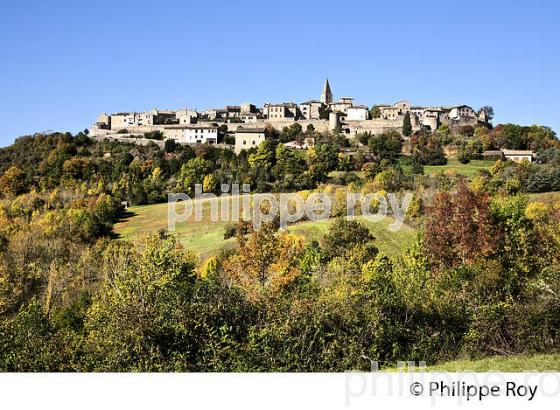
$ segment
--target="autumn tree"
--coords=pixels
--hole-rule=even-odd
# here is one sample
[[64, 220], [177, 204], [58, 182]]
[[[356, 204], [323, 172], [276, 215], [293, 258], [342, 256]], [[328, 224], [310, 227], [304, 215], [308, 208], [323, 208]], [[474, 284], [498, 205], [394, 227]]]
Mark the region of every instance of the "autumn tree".
[[441, 192], [437, 194], [433, 200], [433, 204], [426, 209], [426, 222], [424, 234], [424, 240], [425, 252], [431, 263], [432, 267], [438, 270], [455, 267], [461, 264], [471, 264], [491, 255], [496, 250], [496, 229], [493, 223], [492, 216], [489, 206], [489, 199], [485, 194], [474, 192], [467, 187], [465, 183], [461, 182], [456, 193]]
[[8, 168], [4, 174], [0, 178], [0, 193], [4, 196], [8, 198], [12, 198], [19, 195], [25, 191], [25, 175], [21, 169], [17, 166], [13, 166]]
[[231, 281], [242, 289], [253, 299], [258, 299], [264, 296], [276, 294], [289, 285], [300, 275], [299, 264], [300, 258], [304, 250], [303, 238], [289, 233], [278, 233], [276, 224], [269, 222], [261, 225], [260, 230], [254, 230], [250, 227], [244, 226], [249, 229], [246, 235], [247, 229], [239, 230], [237, 237], [237, 248], [236, 253], [226, 260], [223, 265], [225, 274]]

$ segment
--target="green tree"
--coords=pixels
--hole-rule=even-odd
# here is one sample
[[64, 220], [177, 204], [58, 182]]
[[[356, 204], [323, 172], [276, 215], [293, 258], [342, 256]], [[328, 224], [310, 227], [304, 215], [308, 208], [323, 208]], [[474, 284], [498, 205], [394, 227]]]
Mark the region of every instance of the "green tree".
[[381, 116], [381, 111], [378, 105], [373, 105], [370, 110], [370, 114], [372, 118], [380, 118]]
[[410, 112], [407, 111], [403, 120], [402, 130], [402, 134], [405, 136], [410, 136], [412, 133], [412, 126], [411, 121]]
[[175, 364], [173, 358], [184, 361], [179, 368], [187, 369], [189, 365], [188, 357], [181, 355], [189, 351], [189, 343], [194, 342], [189, 337], [187, 329], [178, 315], [187, 300], [195, 280], [195, 256], [179, 248], [173, 237], [161, 238], [157, 235], [142, 238], [136, 244], [114, 243], [104, 251], [102, 268], [106, 279], [104, 284], [89, 310], [85, 324], [87, 332], [86, 348], [94, 369], [99, 370], [117, 369], [130, 371], [171, 370]]
[[165, 152], [170, 153], [175, 152], [177, 144], [174, 139], [166, 139], [164, 144], [164, 148]]
[[201, 158], [197, 157], [190, 160], [182, 166], [179, 176], [182, 183], [183, 187], [187, 192], [191, 196], [194, 192], [194, 188], [195, 184], [202, 184], [205, 176], [211, 173], [212, 169], [212, 162]]
[[[356, 245], [364, 245], [369, 244], [375, 239], [367, 227], [355, 220], [347, 220], [343, 218], [337, 218], [330, 227], [328, 233], [324, 236], [322, 241], [323, 249], [323, 254], [326, 260], [332, 259], [338, 256], [343, 256], [349, 252]], [[373, 253], [377, 253], [377, 249], [372, 245], [371, 249]]]
[[395, 131], [391, 131], [376, 135], [369, 138], [368, 144], [370, 151], [376, 155], [380, 161], [386, 159], [392, 162], [396, 161], [401, 154], [402, 151], [403, 141], [399, 133]]
[[478, 112], [479, 116], [480, 114], [480, 113], [484, 112], [486, 116], [487, 122], [491, 122], [494, 116], [494, 111], [493, 107], [489, 106], [482, 106]]

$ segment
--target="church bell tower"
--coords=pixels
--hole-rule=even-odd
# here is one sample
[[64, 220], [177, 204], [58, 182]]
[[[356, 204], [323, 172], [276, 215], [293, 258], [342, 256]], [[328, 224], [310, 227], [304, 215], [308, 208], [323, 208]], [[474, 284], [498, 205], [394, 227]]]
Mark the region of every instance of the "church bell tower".
[[331, 90], [328, 79], [327, 77], [321, 96], [320, 101], [324, 104], [328, 104], [333, 102], [333, 98]]

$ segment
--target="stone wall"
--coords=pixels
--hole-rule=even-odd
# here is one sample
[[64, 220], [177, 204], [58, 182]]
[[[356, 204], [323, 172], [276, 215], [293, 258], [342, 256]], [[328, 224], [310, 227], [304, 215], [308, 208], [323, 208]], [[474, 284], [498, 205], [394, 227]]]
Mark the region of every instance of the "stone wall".
[[281, 131], [284, 127], [288, 127], [296, 122], [302, 126], [303, 131], [305, 131], [308, 125], [311, 124], [317, 132], [325, 132], [329, 131], [328, 122], [327, 120], [301, 120], [295, 121], [292, 119], [287, 120], [258, 120], [255, 122], [247, 124], [243, 123], [226, 123], [229, 132], [235, 132], [239, 126], [250, 128], [263, 128], [270, 124], [274, 128]]
[[[346, 121], [341, 124], [344, 133], [354, 135], [363, 132], [381, 133], [393, 130], [400, 132], [402, 129], [402, 119], [391, 120], [379, 118], [359, 121]], [[299, 121], [288, 120], [284, 121], [276, 120], [271, 121], [267, 120], [259, 120], [255, 122], [248, 124], [230, 123], [226, 124], [228, 127], [228, 131], [233, 132], [240, 126], [245, 127], [251, 127], [260, 128], [270, 125], [276, 129], [281, 131], [284, 127], [288, 127], [296, 122], [299, 123], [305, 132], [307, 126], [311, 124], [317, 132], [326, 132], [331, 131], [328, 120], [297, 120]], [[413, 130], [419, 129], [418, 124], [413, 124]]]
[[112, 134], [108, 135], [104, 135], [94, 136], [93, 138], [98, 141], [107, 140], [129, 143], [146, 146], [150, 143], [154, 143], [162, 149], [164, 145], [164, 141], [149, 139], [144, 138], [130, 135], [124, 136], [128, 134]]

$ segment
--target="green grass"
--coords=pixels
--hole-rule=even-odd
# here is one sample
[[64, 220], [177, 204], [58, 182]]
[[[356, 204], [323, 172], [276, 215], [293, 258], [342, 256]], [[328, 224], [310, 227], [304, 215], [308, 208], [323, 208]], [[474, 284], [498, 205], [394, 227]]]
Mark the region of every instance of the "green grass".
[[[382, 253], [392, 258], [398, 257], [401, 254], [405, 247], [412, 243], [417, 232], [410, 226], [403, 224], [401, 228], [395, 232], [389, 231], [389, 225], [395, 222], [393, 218], [387, 217], [378, 222], [373, 222], [361, 216], [357, 216], [356, 219], [361, 222], [369, 228], [375, 238], [374, 243]], [[289, 231], [302, 235], [309, 239], [318, 239], [328, 231], [330, 225], [334, 221], [332, 219], [317, 221], [307, 221], [292, 225], [288, 227]]]
[[435, 174], [449, 170], [453, 170], [459, 174], [465, 175], [470, 179], [478, 171], [484, 169], [489, 169], [494, 163], [494, 161], [488, 160], [475, 160], [471, 161], [467, 164], [462, 164], [458, 161], [454, 159], [448, 159], [448, 163], [446, 165], [436, 166], [425, 166], [423, 171], [427, 174]]
[[[210, 203], [204, 202], [202, 208], [203, 221], [198, 222], [194, 220], [194, 213], [188, 221], [182, 222], [177, 222], [175, 233], [179, 238], [180, 242], [187, 248], [205, 257], [215, 253], [225, 246], [233, 246], [235, 239], [223, 240], [225, 228], [228, 223], [219, 221], [215, 222], [210, 222]], [[137, 206], [133, 206], [128, 209], [131, 216], [117, 223], [114, 228], [115, 232], [121, 237], [128, 240], [133, 239], [138, 235], [156, 232], [161, 229], [168, 230], [168, 207], [167, 203]], [[180, 208], [178, 207], [176, 212], [181, 213]]]
[[497, 356], [476, 360], [468, 360], [470, 359], [452, 361], [427, 367], [424, 371], [437, 372], [463, 372], [467, 371], [484, 372], [498, 371], [505, 372], [541, 371], [560, 371], [560, 354], [538, 354], [534, 355], [521, 355], [508, 357], [502, 356]]
[[[206, 200], [202, 207], [202, 221], [198, 222], [194, 220], [194, 213], [187, 222], [177, 222], [175, 232], [178, 236], [181, 243], [187, 248], [199, 254], [204, 258], [217, 253], [224, 247], [232, 247], [236, 241], [232, 238], [224, 241], [223, 236], [227, 222], [211, 222], [210, 217], [210, 205]], [[153, 205], [133, 206], [128, 209], [130, 216], [115, 224], [115, 232], [122, 238], [128, 240], [134, 239], [137, 235], [156, 232], [160, 229], [167, 229], [168, 223], [167, 215], [168, 209], [167, 203]], [[413, 228], [405, 224], [396, 232], [392, 232], [387, 228], [394, 220], [388, 217], [379, 222], [372, 222], [358, 215], [357, 219], [365, 224], [371, 231], [375, 238], [375, 243], [381, 252], [390, 257], [395, 257], [401, 254], [403, 249], [414, 240], [416, 232]], [[288, 226], [289, 231], [305, 236], [308, 240], [319, 239], [328, 229], [333, 220], [329, 219], [318, 221], [306, 221]], [[176, 209], [180, 212], [180, 208]]]

